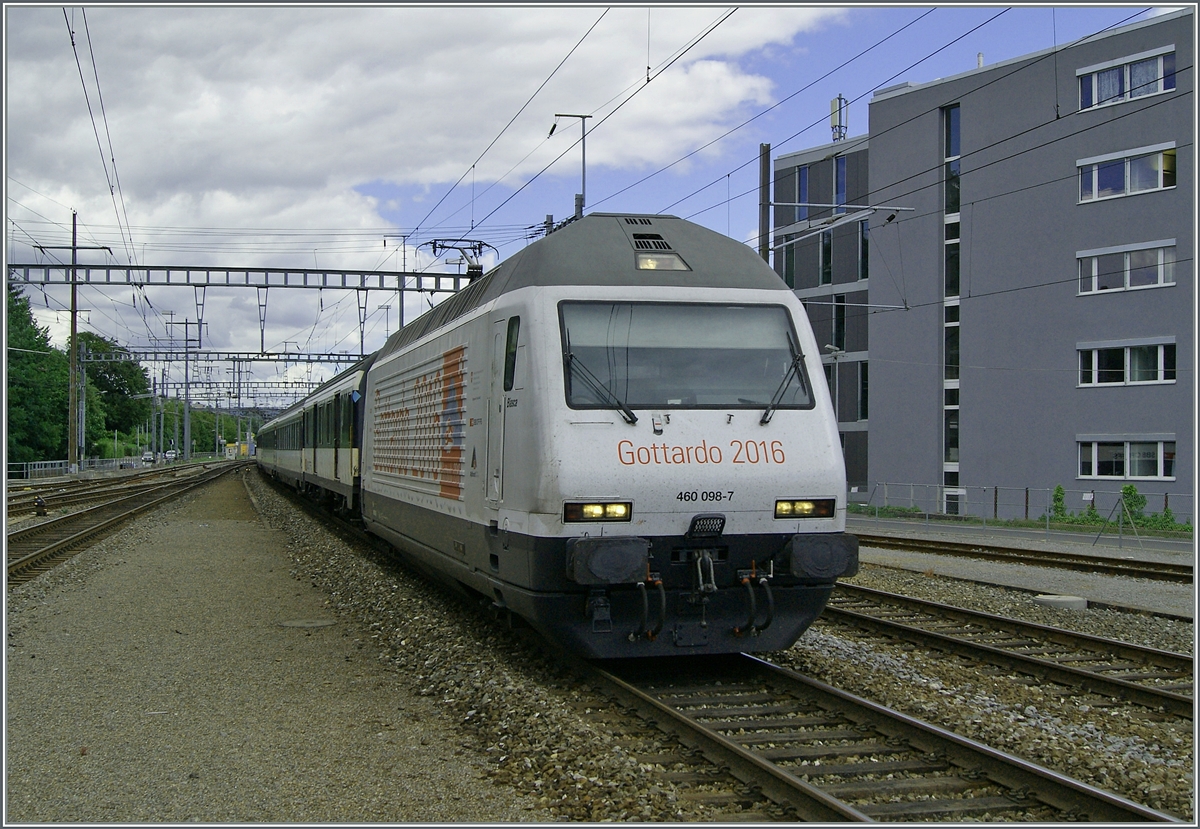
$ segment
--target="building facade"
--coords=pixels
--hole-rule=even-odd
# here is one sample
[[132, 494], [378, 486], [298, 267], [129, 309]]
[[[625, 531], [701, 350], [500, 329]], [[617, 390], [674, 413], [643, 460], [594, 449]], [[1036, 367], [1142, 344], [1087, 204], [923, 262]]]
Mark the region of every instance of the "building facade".
[[[851, 205], [904, 205], [906, 211], [870, 210], [861, 228], [835, 227], [827, 242], [819, 233], [795, 246], [794, 261], [776, 250], [777, 268], [808, 304], [817, 331], [838, 346], [839, 313], [849, 338], [851, 308], [861, 307], [861, 341], [849, 339], [830, 378], [845, 402], [844, 383], [861, 364], [863, 397], [870, 364], [870, 418], [854, 421], [838, 409], [846, 440], [848, 476], [873, 492], [881, 486], [917, 485], [948, 513], [1021, 515], [1019, 492], [1026, 487], [1043, 494], [1058, 485], [1075, 494], [1066, 507], [1077, 511], [1095, 491], [1095, 508], [1106, 511], [1101, 495], [1133, 482], [1157, 512], [1173, 493], [1174, 511], [1194, 518], [1194, 14], [1186, 9], [1121, 28], [1057, 50], [1044, 51], [925, 84], [912, 83], [877, 91], [870, 105], [869, 135], [781, 158], [776, 163], [776, 204], [796, 193], [799, 175], [788, 173], [808, 163], [808, 199], [824, 165], [858, 170]], [[798, 218], [776, 207], [776, 246], [798, 233]], [[864, 239], [859, 270], [837, 256], [852, 232]], [[820, 248], [832, 244], [832, 272], [826, 282]], [[849, 476], [860, 445], [866, 453], [865, 471]], [[1036, 516], [1046, 509], [1046, 495], [1024, 508]]]
[[868, 320], [866, 312], [871, 266], [869, 255], [869, 215], [860, 208], [869, 197], [867, 139], [860, 136], [777, 158], [774, 164], [774, 265], [780, 274], [805, 305], [818, 342], [823, 348], [821, 358], [837, 416], [850, 487], [864, 489], [867, 483], [868, 442]]

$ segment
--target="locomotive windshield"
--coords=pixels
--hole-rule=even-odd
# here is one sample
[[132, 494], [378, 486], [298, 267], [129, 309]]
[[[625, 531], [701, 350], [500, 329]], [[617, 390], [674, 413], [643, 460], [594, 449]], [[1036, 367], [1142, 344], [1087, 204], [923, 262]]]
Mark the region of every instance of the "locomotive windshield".
[[811, 408], [815, 402], [786, 307], [775, 305], [685, 304], [615, 302], [564, 302], [560, 304], [567, 401], [572, 408], [617, 408], [629, 419], [630, 408]]

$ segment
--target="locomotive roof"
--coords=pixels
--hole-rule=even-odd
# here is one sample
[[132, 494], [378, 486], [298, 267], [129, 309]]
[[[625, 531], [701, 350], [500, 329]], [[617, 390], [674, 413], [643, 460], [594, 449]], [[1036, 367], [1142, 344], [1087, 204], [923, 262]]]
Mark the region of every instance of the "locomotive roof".
[[[505, 293], [528, 287], [565, 285], [630, 287], [671, 286], [694, 288], [739, 288], [763, 290], [788, 290], [781, 278], [751, 248], [726, 236], [674, 216], [660, 215], [594, 213], [572, 222], [518, 252], [456, 294], [405, 326], [390, 338], [378, 355], [391, 353]], [[645, 270], [636, 268], [636, 252], [676, 252], [690, 270]]]

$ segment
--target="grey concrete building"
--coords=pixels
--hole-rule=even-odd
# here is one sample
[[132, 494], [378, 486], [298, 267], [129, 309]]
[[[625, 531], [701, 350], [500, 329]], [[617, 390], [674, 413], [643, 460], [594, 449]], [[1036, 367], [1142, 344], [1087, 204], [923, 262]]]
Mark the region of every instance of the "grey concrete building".
[[[1094, 490], [1096, 509], [1106, 513], [1122, 485], [1132, 483], [1149, 498], [1146, 511], [1161, 511], [1165, 500], [1177, 515], [1194, 519], [1194, 286], [1195, 218], [1193, 12], [1189, 9], [1156, 17], [1071, 44], [923, 84], [905, 84], [878, 91], [870, 104], [868, 135], [777, 158], [774, 202], [838, 202], [837, 177], [844, 168], [844, 213], [854, 214], [856, 205], [902, 205], [912, 211], [875, 210], [824, 235], [816, 225], [830, 214], [799, 217], [777, 206], [775, 246], [815, 230], [817, 234], [776, 252], [777, 268], [806, 302], [820, 342], [834, 346], [827, 375], [836, 391], [849, 477], [879, 502], [885, 484], [893, 504], [910, 484], [918, 505], [956, 513], [1020, 516], [1030, 489], [1029, 514], [1041, 515], [1056, 484], [1068, 490], [1067, 509], [1083, 509]], [[799, 198], [800, 168], [807, 168], [808, 196]], [[870, 365], [869, 421], [865, 399]]]
[[774, 166], [775, 268], [806, 306], [818, 343], [823, 346], [822, 360], [838, 418], [850, 487], [865, 488], [867, 482], [868, 364], [867, 302], [870, 268], [868, 241], [870, 215], [859, 207], [869, 197], [867, 139], [863, 137], [840, 141], [776, 159]]

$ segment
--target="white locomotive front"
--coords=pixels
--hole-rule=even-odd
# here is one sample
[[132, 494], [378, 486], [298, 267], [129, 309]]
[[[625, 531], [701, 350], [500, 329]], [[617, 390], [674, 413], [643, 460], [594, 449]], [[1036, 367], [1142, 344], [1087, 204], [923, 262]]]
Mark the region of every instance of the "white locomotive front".
[[844, 532], [846, 476], [826, 384], [811, 381], [818, 351], [802, 305], [770, 269], [741, 244], [674, 217], [591, 215], [531, 246], [433, 312], [442, 311], [379, 352], [367, 376], [362, 497], [365, 525], [433, 571], [490, 598], [565, 647], [588, 656], [614, 657], [772, 650], [790, 646], [821, 611], [837, 579], [857, 570], [857, 540]]

